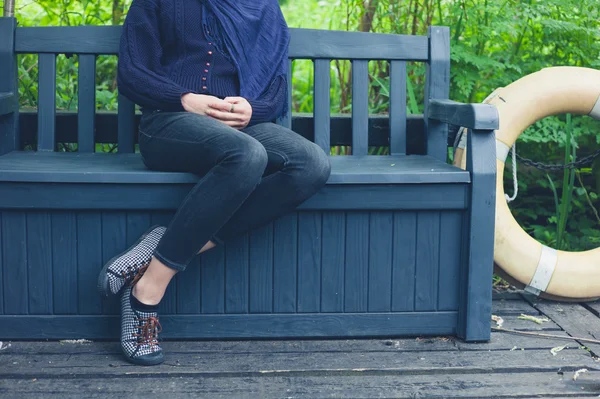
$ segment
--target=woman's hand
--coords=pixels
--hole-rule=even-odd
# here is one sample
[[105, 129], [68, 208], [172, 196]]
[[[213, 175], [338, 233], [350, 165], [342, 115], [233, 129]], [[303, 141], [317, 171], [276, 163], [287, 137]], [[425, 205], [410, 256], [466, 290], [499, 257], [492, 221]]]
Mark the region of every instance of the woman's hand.
[[208, 115], [207, 112], [213, 106], [222, 106], [229, 107], [230, 105], [223, 100], [213, 96], [190, 93], [187, 93], [182, 96], [181, 100], [183, 108], [187, 111], [201, 115]]
[[206, 110], [206, 115], [213, 117], [234, 128], [239, 130], [245, 128], [250, 122], [252, 115], [252, 107], [246, 99], [242, 97], [227, 97], [222, 101], [210, 103], [210, 109]]

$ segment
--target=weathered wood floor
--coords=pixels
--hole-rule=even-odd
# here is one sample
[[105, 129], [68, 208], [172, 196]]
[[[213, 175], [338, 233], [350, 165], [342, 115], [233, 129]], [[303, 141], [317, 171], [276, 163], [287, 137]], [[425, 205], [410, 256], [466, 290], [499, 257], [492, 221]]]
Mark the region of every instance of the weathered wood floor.
[[[600, 345], [568, 340], [494, 332], [490, 344], [466, 344], [449, 338], [391, 339], [316, 341], [169, 342], [162, 343], [168, 357], [164, 365], [148, 368], [132, 366], [121, 359], [117, 342], [83, 343], [55, 342], [11, 342], [9, 347], [0, 351], [0, 398], [40, 398], [145, 397], [163, 394], [170, 398], [188, 397], [227, 398], [300, 398], [341, 397], [345, 398], [408, 397], [598, 397], [600, 393]], [[504, 328], [537, 333], [600, 339], [600, 304], [568, 304], [543, 301], [527, 301], [518, 295], [513, 294], [494, 301], [494, 314], [502, 318]], [[549, 318], [541, 324], [518, 318], [522, 314]], [[554, 355], [551, 350], [565, 346]], [[589, 371], [576, 373], [583, 368]]]

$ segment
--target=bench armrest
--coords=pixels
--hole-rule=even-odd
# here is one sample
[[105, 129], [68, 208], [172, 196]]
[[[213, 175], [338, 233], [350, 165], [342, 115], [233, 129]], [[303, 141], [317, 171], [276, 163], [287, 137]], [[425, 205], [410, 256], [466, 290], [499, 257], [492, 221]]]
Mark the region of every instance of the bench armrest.
[[499, 117], [498, 112], [495, 106], [488, 104], [466, 104], [457, 102], [450, 100], [430, 100], [427, 117], [434, 120], [475, 130], [495, 130], [499, 128]]
[[0, 116], [6, 115], [15, 112], [15, 103], [14, 105], [15, 98], [14, 94], [11, 92], [7, 93], [0, 93]]

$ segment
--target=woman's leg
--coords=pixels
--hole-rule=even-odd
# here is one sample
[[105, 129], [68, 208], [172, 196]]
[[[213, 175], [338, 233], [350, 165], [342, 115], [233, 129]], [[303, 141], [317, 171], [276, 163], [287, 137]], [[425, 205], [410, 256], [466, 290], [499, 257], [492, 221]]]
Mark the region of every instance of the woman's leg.
[[238, 235], [261, 226], [283, 215], [292, 211], [300, 204], [318, 192], [326, 183], [330, 175], [330, 165], [328, 156], [320, 147], [296, 133], [284, 127], [271, 123], [264, 123], [245, 128], [244, 132], [262, 144], [267, 151], [268, 163], [265, 175], [258, 186], [240, 208], [213, 237], [218, 242], [224, 242]]
[[178, 271], [182, 271], [197, 253], [232, 216], [259, 184], [267, 164], [267, 154], [264, 147], [256, 139], [210, 118], [189, 113], [157, 113], [144, 118], [140, 126], [140, 148], [144, 161], [149, 168], [164, 171], [180, 171], [191, 172], [202, 176], [180, 206], [156, 248], [153, 259], [142, 277], [134, 286], [133, 294], [140, 302], [150, 305], [159, 303], [170, 280]]

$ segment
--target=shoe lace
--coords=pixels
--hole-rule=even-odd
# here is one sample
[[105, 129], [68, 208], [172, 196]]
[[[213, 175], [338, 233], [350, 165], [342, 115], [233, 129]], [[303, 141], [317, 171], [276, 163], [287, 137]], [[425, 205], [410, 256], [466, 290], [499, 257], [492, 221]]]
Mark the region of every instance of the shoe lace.
[[125, 281], [130, 281], [129, 285], [134, 286], [142, 277], [146, 271], [149, 265], [150, 264], [146, 264], [139, 268], [139, 269], [129, 266], [121, 273]]
[[151, 316], [147, 318], [138, 318], [138, 333], [133, 333], [132, 335], [137, 338], [137, 346], [146, 345], [154, 346], [158, 344], [158, 333], [162, 332], [162, 327], [157, 317]]

